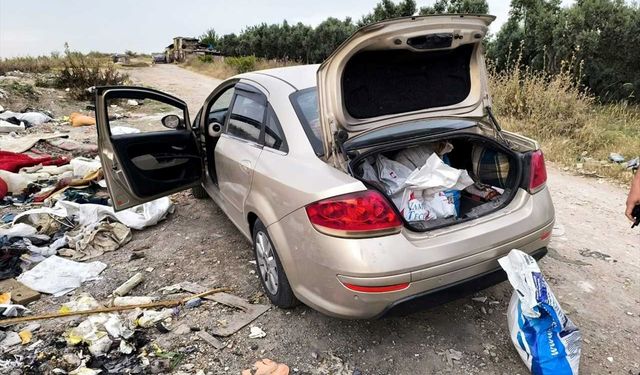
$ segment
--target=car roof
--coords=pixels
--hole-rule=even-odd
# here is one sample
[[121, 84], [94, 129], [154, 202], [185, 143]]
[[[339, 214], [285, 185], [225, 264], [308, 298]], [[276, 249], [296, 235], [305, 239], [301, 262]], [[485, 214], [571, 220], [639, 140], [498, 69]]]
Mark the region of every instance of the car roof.
[[269, 69], [251, 72], [252, 73], [243, 74], [242, 77], [253, 78], [259, 79], [260, 76], [268, 76], [276, 78], [285, 82], [292, 86], [297, 90], [302, 90], [308, 88], [317, 86], [317, 78], [316, 74], [320, 64], [313, 64], [311, 65], [300, 65]]

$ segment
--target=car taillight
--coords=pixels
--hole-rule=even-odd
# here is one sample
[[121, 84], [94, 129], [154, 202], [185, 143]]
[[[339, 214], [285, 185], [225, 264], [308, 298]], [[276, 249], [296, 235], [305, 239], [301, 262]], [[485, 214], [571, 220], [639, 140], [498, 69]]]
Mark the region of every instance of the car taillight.
[[534, 193], [540, 190], [546, 182], [547, 176], [543, 153], [540, 149], [531, 154], [530, 165], [530, 171], [529, 192]]
[[306, 206], [306, 212], [313, 226], [319, 231], [331, 235], [342, 237], [369, 237], [386, 235], [400, 232], [402, 222], [385, 197], [377, 191], [371, 190], [358, 192], [347, 194], [319, 201]]

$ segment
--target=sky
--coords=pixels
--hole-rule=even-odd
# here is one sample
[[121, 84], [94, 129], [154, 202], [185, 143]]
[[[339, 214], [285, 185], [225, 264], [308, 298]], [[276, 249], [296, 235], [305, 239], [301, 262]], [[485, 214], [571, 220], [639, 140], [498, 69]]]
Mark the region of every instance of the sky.
[[[105, 52], [122, 52], [129, 50], [140, 52], [158, 52], [171, 43], [174, 36], [198, 36], [212, 26], [218, 34], [238, 33], [245, 27], [261, 23], [279, 23], [286, 19], [290, 24], [300, 22], [314, 26], [330, 16], [340, 18], [351, 17], [356, 20], [373, 9], [378, 0], [205, 0], [105, 0], [0, 0], [0, 57], [47, 55], [53, 51], [63, 51], [65, 42], [69, 43], [70, 49], [85, 52], [94, 50]], [[495, 34], [508, 17], [509, 0], [488, 0], [491, 14], [496, 15], [497, 19], [490, 29]], [[417, 0], [418, 7], [431, 4], [436, 0]]]

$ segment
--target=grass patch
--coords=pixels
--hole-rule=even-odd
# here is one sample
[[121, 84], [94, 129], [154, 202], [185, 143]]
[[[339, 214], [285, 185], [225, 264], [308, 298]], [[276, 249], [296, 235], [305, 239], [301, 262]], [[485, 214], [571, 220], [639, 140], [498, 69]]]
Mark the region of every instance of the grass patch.
[[498, 73], [490, 67], [489, 83], [495, 110], [499, 120], [506, 129], [531, 137], [539, 141], [547, 159], [585, 174], [605, 177], [629, 184], [633, 176], [624, 166], [607, 162], [609, 154], [613, 152], [620, 153], [628, 160], [637, 156], [640, 152], [640, 107], [623, 103], [613, 104], [602, 104], [591, 94], [578, 85], [569, 67], [554, 75], [518, 67], [516, 63], [512, 68]]
[[221, 79], [225, 79], [235, 75], [247, 72], [287, 66], [299, 65], [293, 61], [286, 61], [259, 59], [254, 56], [232, 57], [225, 57], [224, 61], [212, 59], [210, 56], [190, 56], [182, 65], [184, 68], [216, 78]]
[[62, 66], [62, 62], [59, 56], [40, 56], [36, 57], [18, 57], [0, 60], [0, 75], [4, 75], [9, 72], [14, 71], [19, 71], [29, 73], [42, 73], [49, 72], [56, 68], [60, 68]]

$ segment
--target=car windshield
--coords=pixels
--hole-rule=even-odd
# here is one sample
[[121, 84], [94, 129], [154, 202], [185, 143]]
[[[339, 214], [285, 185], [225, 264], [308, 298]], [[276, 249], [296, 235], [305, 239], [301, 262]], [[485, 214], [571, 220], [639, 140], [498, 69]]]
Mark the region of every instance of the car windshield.
[[317, 87], [313, 87], [303, 90], [297, 91], [290, 96], [290, 99], [297, 115], [310, 142], [317, 156], [322, 156], [324, 153], [322, 134], [319, 117], [318, 98]]

